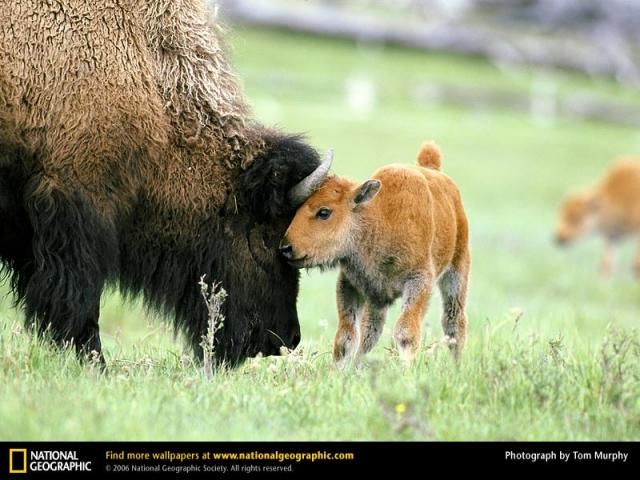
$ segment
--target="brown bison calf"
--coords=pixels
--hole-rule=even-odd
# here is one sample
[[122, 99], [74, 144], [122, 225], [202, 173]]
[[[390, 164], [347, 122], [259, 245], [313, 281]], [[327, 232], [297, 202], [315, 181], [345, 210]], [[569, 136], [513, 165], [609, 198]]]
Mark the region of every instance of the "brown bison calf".
[[402, 311], [395, 327], [394, 337], [403, 363], [408, 364], [414, 359], [420, 345], [422, 320], [427, 308], [433, 285], [437, 282], [443, 298], [442, 326], [450, 341], [450, 348], [457, 359], [465, 341], [467, 324], [465, 306], [470, 265], [468, 224], [459, 192], [454, 182], [440, 171], [440, 151], [433, 143], [425, 143], [418, 152], [418, 166], [391, 165], [380, 168], [371, 179], [362, 184], [337, 176], [330, 177], [298, 210], [281, 243], [281, 251], [290, 264], [299, 268], [340, 266], [337, 288], [339, 323], [334, 345], [334, 360], [339, 364], [365, 354], [375, 346], [382, 332], [388, 307], [402, 296]]
[[[562, 203], [557, 223], [555, 237], [558, 244], [567, 245], [586, 233], [599, 233], [605, 238], [605, 244], [601, 264], [601, 273], [606, 276], [611, 274], [613, 263], [614, 247], [623, 237], [634, 236], [640, 239], [640, 158], [627, 157], [615, 162], [599, 183], [594, 187], [585, 191], [568, 195]], [[640, 277], [640, 247], [634, 261], [634, 272]]]

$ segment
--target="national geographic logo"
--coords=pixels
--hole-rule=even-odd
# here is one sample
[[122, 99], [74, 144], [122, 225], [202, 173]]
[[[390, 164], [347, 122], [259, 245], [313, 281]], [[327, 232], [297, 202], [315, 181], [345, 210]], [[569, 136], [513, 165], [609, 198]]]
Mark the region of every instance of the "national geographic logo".
[[9, 450], [9, 474], [25, 474], [29, 472], [92, 472], [92, 462], [80, 460], [77, 451], [67, 450], [31, 450], [15, 448]]
[[9, 449], [9, 473], [14, 474], [20, 474], [27, 473], [27, 449]]

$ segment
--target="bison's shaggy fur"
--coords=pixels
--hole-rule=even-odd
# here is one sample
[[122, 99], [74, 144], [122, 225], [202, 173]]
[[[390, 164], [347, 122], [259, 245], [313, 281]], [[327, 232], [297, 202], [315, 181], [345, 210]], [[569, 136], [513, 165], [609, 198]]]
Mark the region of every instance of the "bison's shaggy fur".
[[394, 337], [403, 363], [411, 363], [420, 345], [422, 322], [434, 285], [438, 284], [443, 300], [442, 326], [453, 353], [458, 357], [466, 340], [467, 322], [465, 310], [470, 261], [468, 224], [459, 191], [452, 179], [440, 172], [440, 151], [433, 143], [424, 143], [418, 154], [418, 166], [391, 165], [380, 168], [369, 180], [361, 184], [342, 177], [331, 177], [298, 210], [283, 239], [280, 249], [291, 264], [300, 267], [325, 267], [339, 265], [340, 273], [337, 286], [338, 326], [334, 346], [334, 360], [339, 364], [367, 353], [378, 342], [384, 326], [388, 307], [398, 298], [403, 298], [402, 312], [395, 326]]
[[173, 316], [197, 352], [208, 322], [196, 283], [203, 274], [221, 283], [229, 295], [223, 311], [227, 321], [217, 336], [217, 358], [235, 364], [247, 355], [276, 353], [281, 345], [295, 346], [300, 338], [296, 304], [298, 273], [277, 256], [276, 246], [296, 208], [287, 202], [288, 191], [319, 165], [318, 154], [298, 137], [281, 134], [251, 122], [244, 98], [224, 56], [219, 27], [209, 18], [201, 0], [104, 0], [100, 2], [25, 0], [4, 5], [0, 14], [0, 256], [8, 268], [17, 298], [24, 304], [28, 323], [48, 331], [58, 343], [70, 341], [80, 350], [101, 350], [98, 329], [99, 301], [105, 285], [115, 283], [127, 294], [143, 294], [149, 305]]

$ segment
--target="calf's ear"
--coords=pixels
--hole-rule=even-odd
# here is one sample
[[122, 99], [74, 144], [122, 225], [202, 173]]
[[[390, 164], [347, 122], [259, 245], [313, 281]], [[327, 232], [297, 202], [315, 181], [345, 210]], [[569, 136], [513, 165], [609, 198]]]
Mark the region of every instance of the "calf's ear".
[[353, 201], [355, 206], [364, 204], [368, 202], [376, 196], [381, 187], [381, 182], [378, 180], [368, 180], [357, 188]]

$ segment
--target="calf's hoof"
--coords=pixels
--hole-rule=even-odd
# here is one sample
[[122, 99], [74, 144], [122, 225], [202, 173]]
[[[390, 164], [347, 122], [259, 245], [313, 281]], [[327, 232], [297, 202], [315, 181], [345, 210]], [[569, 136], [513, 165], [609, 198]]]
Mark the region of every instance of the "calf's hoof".
[[350, 336], [346, 336], [335, 340], [334, 344], [333, 357], [334, 362], [337, 368], [342, 369], [354, 362], [356, 356], [357, 342]]
[[407, 367], [411, 366], [413, 364], [419, 348], [419, 340], [415, 335], [411, 335], [404, 332], [397, 332], [394, 336], [399, 355], [400, 362], [402, 366]]

